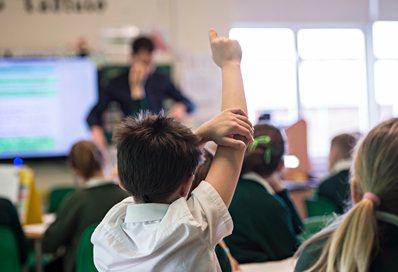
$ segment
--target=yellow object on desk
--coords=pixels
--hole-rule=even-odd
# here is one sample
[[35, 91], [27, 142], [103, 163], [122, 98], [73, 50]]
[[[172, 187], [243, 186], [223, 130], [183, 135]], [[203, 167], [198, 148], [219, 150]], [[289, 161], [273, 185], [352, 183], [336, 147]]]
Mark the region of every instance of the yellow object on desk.
[[42, 223], [43, 212], [42, 209], [40, 196], [37, 191], [35, 186], [35, 182], [34, 173], [31, 169], [27, 168], [21, 168], [19, 173], [20, 177], [19, 203], [19, 210], [21, 221], [23, 225], [30, 224], [38, 224]]

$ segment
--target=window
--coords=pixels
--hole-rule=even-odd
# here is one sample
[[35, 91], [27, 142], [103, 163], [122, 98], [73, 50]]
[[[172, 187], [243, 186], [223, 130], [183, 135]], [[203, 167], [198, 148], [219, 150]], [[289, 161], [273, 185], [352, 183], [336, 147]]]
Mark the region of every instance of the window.
[[240, 43], [243, 51], [242, 64], [242, 73], [245, 87], [250, 119], [255, 123], [261, 114], [268, 113], [272, 114], [272, 119], [278, 123], [293, 123], [298, 117], [297, 107], [296, 53], [294, 32], [289, 29], [239, 28], [235, 28], [230, 31], [230, 37], [237, 39]]
[[365, 51], [365, 41], [363, 33], [360, 29], [302, 29], [295, 34], [292, 29], [282, 28], [235, 28], [230, 31], [230, 36], [238, 40], [243, 48], [242, 70], [251, 121], [256, 122], [260, 114], [270, 112], [273, 122], [278, 125], [293, 124], [300, 116], [308, 122], [308, 143], [310, 157], [315, 158], [319, 157], [326, 158], [329, 151], [330, 139], [338, 133], [360, 131], [367, 128], [367, 97]]
[[299, 85], [301, 104], [301, 115], [308, 123], [308, 144], [311, 157], [324, 157], [328, 155], [331, 138], [339, 133], [360, 131], [366, 128], [367, 112], [366, 101], [367, 97], [365, 53], [365, 44], [363, 32], [358, 29], [304, 29], [299, 31], [297, 35], [298, 43], [298, 53], [301, 59], [299, 71]]
[[379, 121], [398, 115], [398, 57], [398, 22], [385, 22], [381, 21], [379, 22], [375, 22], [373, 26], [373, 45], [374, 55], [376, 59], [374, 69], [375, 97], [379, 115]]

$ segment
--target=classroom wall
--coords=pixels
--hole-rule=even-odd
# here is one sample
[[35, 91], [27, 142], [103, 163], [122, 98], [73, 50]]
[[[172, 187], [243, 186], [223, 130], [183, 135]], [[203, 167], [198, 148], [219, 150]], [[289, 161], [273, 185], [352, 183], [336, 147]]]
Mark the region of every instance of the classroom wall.
[[336, 22], [364, 22], [368, 21], [368, 0], [335, 0], [331, 1], [325, 0], [302, 0], [298, 1], [292, 0], [251, 0], [247, 1], [233, 0], [232, 3], [233, 20], [239, 22], [251, 22], [292, 23], [315, 22], [319, 23]]
[[78, 37], [83, 36], [87, 38], [90, 45], [95, 48], [101, 48], [100, 30], [106, 27], [119, 27], [129, 25], [135, 25], [141, 29], [148, 30], [158, 29], [167, 35], [172, 47], [176, 50], [189, 50], [193, 52], [200, 52], [207, 51], [206, 31], [209, 26], [215, 26], [224, 33], [232, 26], [239, 24], [289, 24], [312, 23], [319, 24], [332, 23], [359, 23], [366, 24], [370, 19], [370, 5], [377, 6], [379, 18], [387, 20], [398, 20], [398, 2], [394, 0], [382, 0], [378, 1], [370, 0], [300, 0], [220, 0], [216, 1], [206, 0], [197, 1], [193, 0], [110, 0], [104, 1], [106, 8], [101, 12], [82, 12], [78, 13], [56, 12], [26, 12], [25, 7], [26, 2], [31, 2], [38, 7], [41, 1], [51, 2], [51, 0], [1, 0], [4, 8], [0, 10], [0, 48], [61, 48], [72, 44]]
[[160, 29], [168, 34], [172, 47], [197, 51], [207, 50], [206, 40], [201, 39], [209, 26], [213, 25], [226, 32], [232, 25], [243, 23], [259, 24], [264, 23], [286, 24], [303, 23], [367, 23], [370, 19], [370, 6], [374, 1], [378, 9], [379, 18], [387, 20], [398, 20], [398, 2], [394, 0], [382, 0], [378, 1], [370, 0], [336, 0], [332, 1], [324, 0], [221, 0], [217, 1], [203, 0], [199, 1], [191, 0], [107, 0], [103, 12], [82, 12], [78, 13], [56, 12], [26, 12], [25, 7], [26, 2], [32, 2], [35, 6], [39, 6], [41, 1], [51, 2], [51, 0], [1, 0], [4, 8], [0, 10], [0, 48], [26, 47], [35, 48], [57, 48], [69, 45], [79, 36], [85, 36], [93, 47], [100, 47], [100, 30], [105, 27], [117, 27], [129, 25], [135, 25], [144, 30]]
[[[197, 1], [193, 0], [105, 0], [105, 10], [97, 12], [30, 12], [26, 11], [25, 6], [28, 1], [38, 7], [42, 1], [49, 3], [57, 1], [47, 0], [0, 0], [3, 4], [0, 14], [0, 51], [7, 48], [34, 49], [48, 49], [71, 48], [79, 37], [85, 37], [91, 47], [97, 50], [101, 50], [101, 31], [107, 27], [118, 27], [134, 25], [145, 31], [158, 30], [165, 36], [172, 49], [172, 60], [175, 67], [175, 79], [184, 87], [189, 87], [195, 83], [185, 73], [193, 72], [186, 66], [201, 65], [202, 69], [210, 69], [209, 80], [217, 80], [210, 76], [217, 70], [203, 59], [209, 57], [209, 48], [207, 40], [207, 29], [211, 26], [216, 27], [222, 34], [226, 34], [230, 28], [235, 26], [326, 25], [340, 25], [345, 24], [366, 25], [370, 20], [372, 11], [379, 19], [398, 20], [398, 1], [394, 0], [336, 0], [332, 1], [326, 0], [220, 0], [216, 1], [206, 0]], [[193, 90], [187, 90], [194, 98], [199, 97], [202, 92], [198, 87]], [[219, 87], [219, 83], [202, 86], [202, 88], [212, 88]], [[80, 0], [81, 3], [87, 1], [97, 2], [97, 0]]]

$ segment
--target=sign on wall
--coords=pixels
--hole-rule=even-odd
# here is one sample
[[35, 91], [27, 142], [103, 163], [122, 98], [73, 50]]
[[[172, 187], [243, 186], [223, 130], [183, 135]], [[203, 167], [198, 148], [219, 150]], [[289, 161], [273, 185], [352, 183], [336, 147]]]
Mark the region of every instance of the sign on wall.
[[[24, 5], [25, 11], [31, 13], [68, 13], [72, 14], [87, 13], [98, 13], [103, 12], [106, 8], [107, 4], [106, 0], [25, 0]], [[0, 12], [1, 10], [1, 6], [2, 0], [0, 0]]]

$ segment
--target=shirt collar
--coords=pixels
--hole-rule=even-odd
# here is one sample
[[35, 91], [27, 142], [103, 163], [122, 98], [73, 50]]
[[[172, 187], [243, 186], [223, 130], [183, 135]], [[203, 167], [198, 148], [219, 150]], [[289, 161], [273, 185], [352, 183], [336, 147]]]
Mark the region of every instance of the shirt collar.
[[126, 215], [125, 220], [126, 223], [130, 222], [132, 223], [161, 220], [163, 218], [167, 211], [170, 205], [169, 204], [151, 203], [137, 204], [133, 203], [135, 204], [129, 204], [127, 207]]
[[333, 166], [330, 171], [332, 175], [339, 172], [343, 170], [349, 170], [351, 167], [352, 161], [348, 159], [344, 159], [337, 161], [334, 166]]
[[95, 187], [106, 184], [110, 184], [114, 183], [114, 182], [106, 180], [103, 178], [91, 177], [88, 181], [84, 183], [83, 188], [90, 188]]
[[267, 190], [269, 194], [274, 195], [275, 193], [275, 192], [271, 186], [269, 185], [268, 181], [256, 173], [254, 172], [250, 172], [243, 175], [242, 176], [243, 179], [248, 179], [256, 182], [260, 184]]

